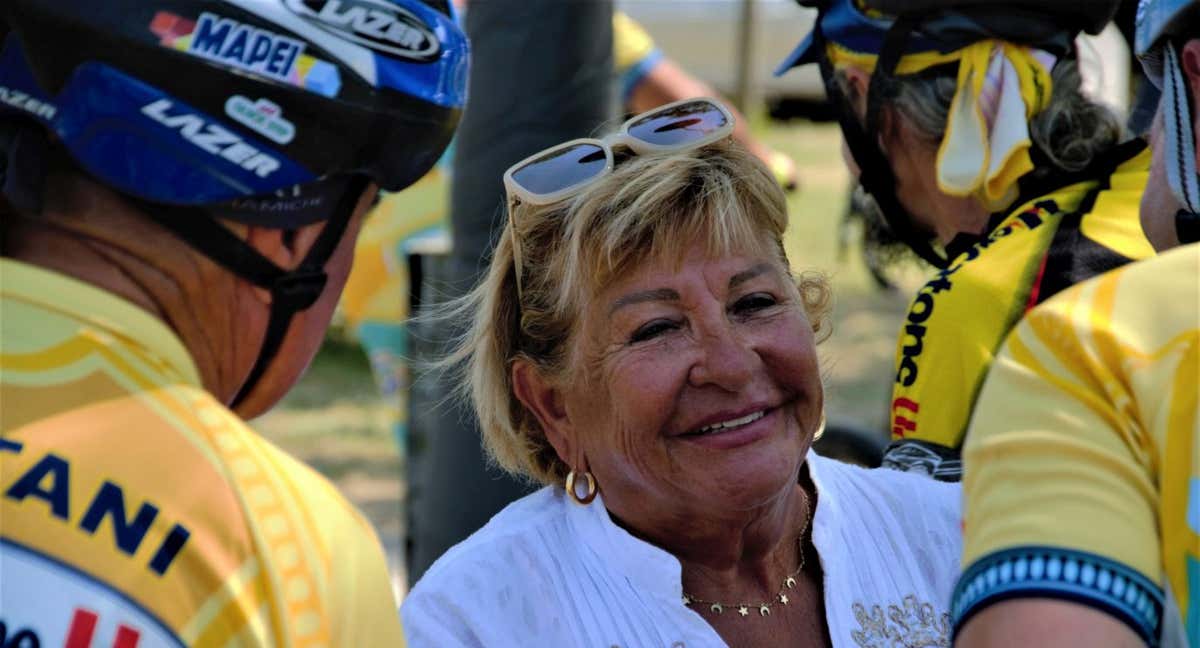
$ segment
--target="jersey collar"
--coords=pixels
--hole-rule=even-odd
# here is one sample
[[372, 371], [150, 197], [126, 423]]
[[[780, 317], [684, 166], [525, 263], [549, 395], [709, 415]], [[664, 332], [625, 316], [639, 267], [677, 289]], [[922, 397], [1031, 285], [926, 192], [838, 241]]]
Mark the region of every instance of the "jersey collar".
[[63, 274], [11, 259], [0, 259], [0, 298], [18, 300], [63, 314], [73, 319], [90, 324], [115, 336], [127, 345], [141, 347], [164, 361], [183, 381], [198, 387], [203, 387], [194, 362], [179, 337], [162, 321], [145, 310], [118, 296]]

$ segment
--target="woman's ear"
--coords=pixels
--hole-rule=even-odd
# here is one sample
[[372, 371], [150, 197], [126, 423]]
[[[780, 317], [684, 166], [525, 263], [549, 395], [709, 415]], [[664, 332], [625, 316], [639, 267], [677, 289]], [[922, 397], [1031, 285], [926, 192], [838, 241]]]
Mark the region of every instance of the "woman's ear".
[[[249, 245], [277, 266], [286, 270], [294, 269], [301, 263], [320, 235], [325, 223], [319, 222], [288, 230], [255, 226], [246, 226], [234, 223], [229, 227], [243, 237]], [[255, 285], [254, 290], [259, 300], [266, 304], [271, 304], [271, 292]]]
[[315, 243], [324, 227], [326, 222], [319, 222], [292, 229], [280, 229], [255, 226], [247, 226], [245, 237], [247, 242], [259, 252], [281, 268], [290, 269], [297, 267]]
[[878, 117], [879, 122], [876, 126], [877, 138], [877, 143], [883, 153], [888, 154], [894, 149], [906, 150], [913, 142], [906, 139], [913, 134], [902, 127], [894, 106], [885, 104], [881, 107]]
[[[329, 221], [320, 221], [290, 229], [282, 229], [243, 224], [225, 220], [222, 222], [254, 249], [281, 269], [286, 270], [296, 269], [304, 260], [319, 239]], [[380, 194], [378, 186], [372, 182], [367, 187], [356, 203], [350, 224], [343, 237], [356, 237], [367, 212], [374, 207]], [[264, 304], [271, 304], [271, 292], [255, 285], [255, 293]]]
[[860, 122], [865, 121], [867, 109], [867, 96], [871, 75], [860, 68], [849, 66], [839, 70], [846, 80], [847, 90], [847, 98], [850, 102]]
[[895, 116], [889, 105], [882, 106], [878, 118], [880, 123], [872, 125], [866, 124], [868, 101], [868, 92], [872, 74], [858, 67], [848, 66], [839, 71], [846, 81], [848, 99], [851, 103], [858, 119], [866, 131], [873, 125], [877, 135], [877, 146], [886, 153], [897, 136]]
[[582, 450], [575, 441], [575, 430], [566, 409], [561, 390], [550, 381], [546, 379], [532, 362], [524, 359], [518, 359], [513, 362], [511, 370], [511, 379], [516, 397], [537, 420], [549, 442], [563, 462], [575, 469], [581, 469]]

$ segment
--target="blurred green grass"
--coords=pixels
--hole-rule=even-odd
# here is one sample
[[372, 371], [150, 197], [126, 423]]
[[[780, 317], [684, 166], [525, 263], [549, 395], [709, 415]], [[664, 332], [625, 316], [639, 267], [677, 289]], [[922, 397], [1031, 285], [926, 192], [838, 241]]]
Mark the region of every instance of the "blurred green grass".
[[[838, 227], [846, 206], [849, 178], [840, 155], [840, 134], [836, 125], [804, 122], [770, 123], [755, 121], [755, 133], [772, 147], [790, 154], [799, 164], [801, 189], [788, 198], [790, 221], [785, 244], [795, 271], [819, 271], [829, 277], [835, 295], [831, 335], [819, 348], [826, 391], [825, 400], [828, 419], [883, 431], [887, 420], [895, 337], [907, 300], [920, 283], [921, 270], [908, 267], [897, 273], [898, 290], [887, 293], [876, 288], [861, 259], [856, 236], [843, 261], [838, 258]], [[398, 555], [403, 521], [402, 505], [405, 489], [403, 461], [392, 437], [387, 406], [379, 397], [364, 352], [343, 332], [335, 328], [298, 385], [272, 412], [253, 422], [259, 431], [333, 480], [374, 522], [395, 565], [403, 564]], [[414, 212], [428, 210], [428, 205], [412, 205]]]

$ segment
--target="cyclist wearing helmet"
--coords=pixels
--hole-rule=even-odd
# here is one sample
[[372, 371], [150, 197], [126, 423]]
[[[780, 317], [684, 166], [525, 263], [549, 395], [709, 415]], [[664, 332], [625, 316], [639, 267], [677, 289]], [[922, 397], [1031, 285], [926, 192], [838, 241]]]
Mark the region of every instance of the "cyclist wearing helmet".
[[317, 348], [349, 269], [354, 238], [379, 188], [396, 192], [424, 174], [443, 152], [458, 120], [465, 92], [467, 45], [445, 0], [259, 1], [7, 0], [0, 5], [0, 313], [0, 402], [0, 635], [7, 646], [397, 645], [403, 642], [384, 556], [370, 526], [326, 481], [258, 436], [242, 421], [270, 408], [294, 383]]
[[1138, 9], [1137, 48], [1148, 76], [1164, 93], [1152, 133], [1155, 159], [1140, 210], [1143, 228], [1161, 254], [1074, 287], [1030, 313], [1007, 340], [984, 386], [965, 446], [965, 570], [956, 588], [952, 608], [959, 646], [1155, 646], [1200, 648], [1200, 201], [1197, 138], [1200, 128], [1200, 4], [1192, 0], [1145, 0]]
[[913, 299], [899, 338], [891, 409], [893, 441], [883, 464], [930, 473], [939, 479], [958, 480], [961, 470], [958, 453], [978, 389], [1002, 337], [1029, 308], [1075, 282], [1153, 253], [1134, 217], [1150, 164], [1144, 141], [1120, 143], [1121, 129], [1115, 116], [1082, 96], [1073, 43], [1079, 32], [1097, 33], [1109, 20], [1117, 1], [1090, 3], [1084, 13], [1078, 3], [969, 0], [799, 0], [820, 10], [815, 29], [779, 69], [818, 62], [848, 145], [849, 161], [896, 235], [939, 270]]

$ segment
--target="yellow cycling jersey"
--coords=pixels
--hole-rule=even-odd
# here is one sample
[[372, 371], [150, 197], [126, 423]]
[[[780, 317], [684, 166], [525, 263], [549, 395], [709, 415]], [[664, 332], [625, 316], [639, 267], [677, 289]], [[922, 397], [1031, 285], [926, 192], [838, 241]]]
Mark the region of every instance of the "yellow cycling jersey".
[[403, 638], [384, 556], [370, 526], [325, 479], [265, 441], [202, 388], [194, 363], [175, 334], [151, 314], [113, 295], [54, 272], [0, 258], [0, 577], [0, 626], [13, 646], [144, 648], [154, 646], [328, 646], [402, 645]]
[[633, 92], [651, 70], [663, 59], [663, 55], [643, 26], [622, 12], [614, 10], [612, 23], [614, 72], [618, 80], [620, 94], [623, 104], [627, 104]]
[[1127, 623], [1149, 644], [1200, 647], [1200, 244], [1193, 244], [1082, 283], [1031, 312], [1009, 337], [982, 390], [965, 445], [965, 571], [955, 591], [952, 611], [957, 627], [988, 604], [1016, 597], [1061, 598], [1095, 607]]
[[1029, 308], [1072, 284], [1153, 254], [1138, 221], [1138, 204], [1148, 176], [1150, 153], [1142, 141], [1133, 141], [1110, 151], [1113, 171], [1057, 189], [1021, 203], [983, 236], [970, 244], [918, 291], [904, 320], [898, 341], [891, 410], [892, 442], [883, 461], [889, 467], [926, 472], [940, 479], [958, 480], [961, 467], [958, 454], [979, 387], [1005, 335]]
[[612, 23], [614, 67], [618, 74], [622, 74], [645, 59], [655, 51], [656, 47], [652, 38], [640, 24], [621, 11], [614, 11]]

